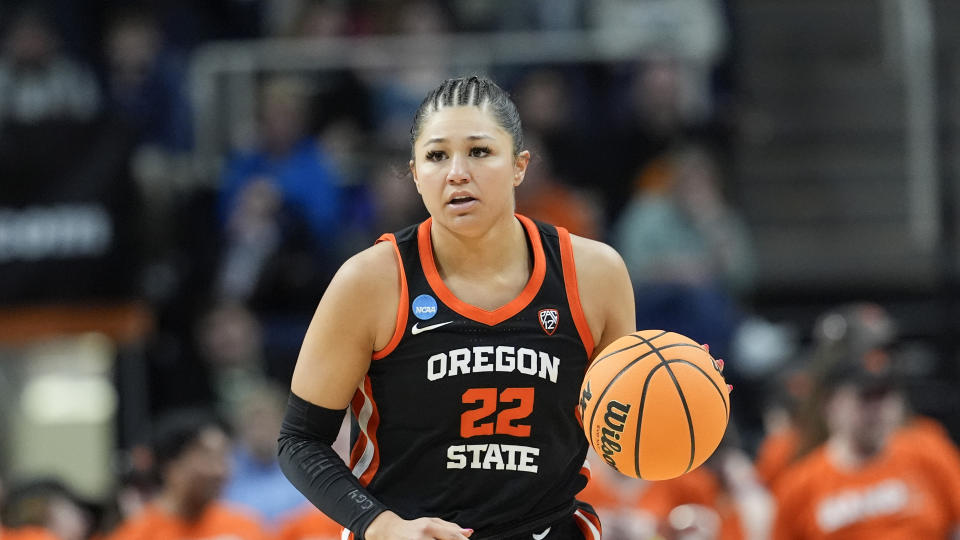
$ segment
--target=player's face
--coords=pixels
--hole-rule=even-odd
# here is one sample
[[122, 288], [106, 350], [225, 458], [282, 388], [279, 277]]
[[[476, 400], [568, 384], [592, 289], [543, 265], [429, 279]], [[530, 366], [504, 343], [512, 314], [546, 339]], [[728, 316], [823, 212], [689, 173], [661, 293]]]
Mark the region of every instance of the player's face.
[[495, 219], [513, 215], [514, 207], [514, 189], [522, 182], [529, 159], [529, 151], [514, 155], [512, 136], [502, 128], [488, 112], [474, 105], [442, 108], [430, 114], [424, 122], [419, 136], [414, 145], [414, 159], [409, 162], [416, 186], [428, 211], [436, 221], [461, 233], [483, 232]]

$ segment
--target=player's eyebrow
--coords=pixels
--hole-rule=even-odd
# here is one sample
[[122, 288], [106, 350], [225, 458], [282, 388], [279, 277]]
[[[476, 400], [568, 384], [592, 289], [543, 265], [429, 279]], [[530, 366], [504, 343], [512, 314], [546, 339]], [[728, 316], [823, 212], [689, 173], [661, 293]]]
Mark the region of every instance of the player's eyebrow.
[[[466, 139], [471, 141], [487, 139], [493, 140], [495, 138], [489, 134], [481, 133], [468, 136]], [[433, 137], [428, 139], [425, 144], [440, 143], [445, 142], [448, 140], [444, 137]]]

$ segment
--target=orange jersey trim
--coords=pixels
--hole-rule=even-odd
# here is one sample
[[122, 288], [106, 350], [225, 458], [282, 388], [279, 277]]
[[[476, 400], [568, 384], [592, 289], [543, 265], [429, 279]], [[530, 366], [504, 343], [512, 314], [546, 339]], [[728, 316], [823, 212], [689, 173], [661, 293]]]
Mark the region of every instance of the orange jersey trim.
[[377, 441], [376, 433], [379, 426], [379, 415], [378, 408], [372, 397], [372, 388], [370, 376], [368, 374], [355, 394], [352, 403], [353, 412], [358, 421], [360, 433], [351, 452], [351, 470], [363, 486], [367, 486], [379, 468], [380, 451]]
[[432, 217], [425, 220], [418, 228], [418, 246], [422, 268], [430, 286], [443, 303], [460, 315], [477, 322], [491, 326], [498, 324], [517, 314], [533, 300], [542, 285], [546, 271], [546, 262], [538, 228], [533, 221], [519, 214], [514, 214], [524, 227], [533, 249], [534, 259], [533, 271], [525, 287], [518, 296], [503, 306], [491, 311], [476, 307], [460, 300], [449, 290], [443, 281], [436, 266], [430, 235]]
[[382, 349], [373, 353], [372, 360], [379, 360], [390, 354], [398, 345], [401, 339], [404, 334], [407, 321], [407, 306], [409, 302], [409, 295], [403, 262], [396, 239], [394, 234], [389, 233], [381, 236], [375, 243], [386, 242], [390, 242], [397, 257], [400, 281], [400, 296], [396, 321], [396, 326], [395, 331], [389, 343]]
[[592, 472], [591, 465], [586, 458], [580, 470], [580, 474], [586, 478], [588, 483], [592, 480]]
[[569, 233], [564, 227], [556, 227], [559, 236], [559, 240], [563, 273], [568, 302], [574, 321], [575, 326], [585, 347], [588, 359], [592, 359], [595, 346], [595, 342], [583, 311], [578, 287], [572, 243]]
[[601, 524], [597, 516], [579, 509], [574, 512], [577, 526], [583, 534], [586, 540], [601, 540], [602, 532]]

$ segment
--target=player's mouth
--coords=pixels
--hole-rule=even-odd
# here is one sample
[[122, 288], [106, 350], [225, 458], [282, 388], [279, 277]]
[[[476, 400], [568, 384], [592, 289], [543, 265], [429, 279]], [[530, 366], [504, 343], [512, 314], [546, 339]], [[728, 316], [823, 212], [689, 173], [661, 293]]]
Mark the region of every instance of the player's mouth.
[[460, 193], [456, 193], [451, 197], [449, 198], [447, 204], [453, 208], [458, 209], [466, 209], [473, 206], [479, 200], [472, 196], [472, 195]]

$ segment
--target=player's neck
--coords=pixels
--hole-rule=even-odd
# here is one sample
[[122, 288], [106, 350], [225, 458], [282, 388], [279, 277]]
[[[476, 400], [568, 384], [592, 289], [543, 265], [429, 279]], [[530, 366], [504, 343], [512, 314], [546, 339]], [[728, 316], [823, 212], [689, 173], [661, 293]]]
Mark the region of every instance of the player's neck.
[[454, 275], [466, 278], [481, 279], [497, 276], [510, 271], [517, 266], [522, 266], [528, 273], [532, 263], [527, 244], [526, 234], [523, 225], [511, 214], [508, 218], [499, 220], [482, 235], [475, 237], [467, 237], [435, 224], [431, 228], [431, 239], [436, 264], [442, 278]]

